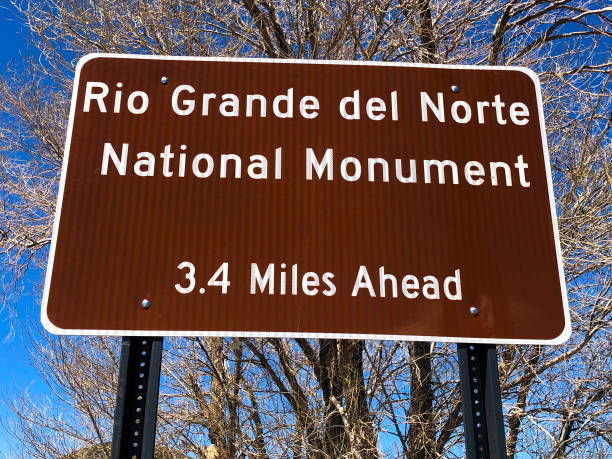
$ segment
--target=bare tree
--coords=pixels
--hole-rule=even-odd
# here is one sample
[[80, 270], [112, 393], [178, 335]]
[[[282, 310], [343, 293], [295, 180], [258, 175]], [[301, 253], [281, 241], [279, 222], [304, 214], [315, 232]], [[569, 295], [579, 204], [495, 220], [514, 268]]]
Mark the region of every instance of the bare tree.
[[[605, 457], [612, 454], [611, 340], [609, 323], [612, 309], [611, 196], [610, 93], [612, 8], [601, 1], [538, 0], [473, 2], [468, 0], [285, 1], [279, 0], [155, 0], [149, 1], [11, 0], [11, 9], [30, 30], [31, 59], [16, 69], [8, 69], [0, 84], [0, 104], [3, 114], [0, 130], [0, 255], [5, 293], [30, 269], [45, 266], [52, 225], [74, 66], [77, 59], [88, 52], [213, 56], [245, 56], [306, 59], [337, 59], [489, 65], [526, 65], [541, 77], [562, 245], [574, 333], [564, 346], [500, 346], [500, 371], [509, 458], [522, 453], [535, 457]], [[166, 340], [158, 428], [158, 444], [168, 450], [203, 457], [292, 457], [297, 458], [458, 457], [463, 455], [461, 407], [454, 345], [375, 341], [187, 338]], [[18, 419], [10, 426], [25, 457], [59, 457], [88, 446], [108, 455], [117, 371], [117, 340], [102, 338], [57, 338], [30, 329], [32, 359], [50, 388], [47, 401], [16, 394], [11, 402]]]

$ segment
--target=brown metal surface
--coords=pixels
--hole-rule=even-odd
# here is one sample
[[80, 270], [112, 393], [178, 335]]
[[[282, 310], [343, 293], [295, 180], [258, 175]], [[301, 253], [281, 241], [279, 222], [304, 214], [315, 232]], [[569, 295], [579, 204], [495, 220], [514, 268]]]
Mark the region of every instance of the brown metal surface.
[[[536, 88], [529, 75], [518, 70], [310, 63], [207, 61], [103, 56], [89, 59], [80, 68], [63, 192], [42, 317], [48, 328], [61, 333], [160, 334], [252, 333], [416, 336], [503, 341], [555, 340], [565, 329], [563, 298], [550, 206]], [[401, 292], [401, 278], [406, 275], [437, 277], [442, 299], [406, 298]], [[306, 148], [312, 148], [320, 161], [328, 147], [334, 150], [334, 179], [306, 179]], [[458, 165], [459, 183], [440, 184], [434, 172], [431, 183], [424, 183], [423, 160], [452, 160]], [[422, 122], [420, 91], [427, 92], [433, 100], [440, 91], [446, 103], [446, 122]], [[263, 272], [270, 262], [277, 266], [275, 292], [250, 294], [252, 262]], [[130, 144], [126, 175], [121, 177], [111, 160], [107, 175], [101, 175], [104, 142], [110, 142], [119, 155], [123, 143]], [[302, 293], [302, 276], [307, 272], [334, 274], [335, 295], [325, 296], [323, 281], [316, 296]], [[195, 111], [183, 117], [172, 112], [171, 95], [180, 83], [194, 87]], [[110, 89], [104, 114], [93, 100], [88, 112], [83, 111], [86, 82], [104, 82]], [[272, 98], [294, 88], [293, 119], [273, 116]], [[339, 101], [360, 90], [361, 120], [346, 120], [339, 115]], [[245, 116], [246, 94], [261, 94], [267, 96], [267, 117]], [[216, 161], [210, 178], [198, 178], [191, 173], [193, 157], [206, 152]], [[389, 163], [389, 180], [368, 181], [367, 158], [385, 158]], [[234, 154], [242, 157], [242, 178], [233, 178], [233, 162], [226, 179], [220, 177], [220, 154]], [[349, 156], [361, 160], [362, 178], [351, 182], [340, 177], [340, 161]], [[134, 165], [138, 152], [151, 152], [156, 159], [154, 176], [135, 176]], [[505, 104], [503, 125], [497, 122], [494, 108], [484, 108], [484, 124], [477, 121], [477, 101], [493, 101], [497, 93]], [[500, 170], [501, 183], [493, 187], [488, 169], [490, 161], [509, 163], [514, 185], [507, 186]], [[147, 112], [136, 116], [125, 109], [129, 93], [139, 90], [149, 95]], [[460, 269], [462, 300], [449, 300], [442, 292], [442, 281]], [[268, 178], [257, 180], [247, 175], [250, 155], [264, 155], [268, 161]], [[463, 168], [468, 161], [479, 161], [486, 167], [483, 185], [467, 184]], [[218, 110], [222, 95], [231, 93], [239, 96], [239, 117], [223, 117]], [[415, 159], [417, 183], [400, 183], [395, 177], [395, 158], [402, 159], [406, 177], [410, 159]], [[185, 272], [176, 266], [186, 260], [195, 266], [196, 289], [180, 295], [174, 284], [186, 285]], [[227, 295], [206, 282], [223, 262], [229, 262]], [[360, 266], [367, 266], [377, 297], [371, 297], [366, 288], [351, 296]], [[316, 96], [320, 105], [316, 119], [301, 118], [298, 101], [305, 95]], [[460, 124], [451, 119], [451, 103], [465, 100], [472, 108], [472, 121]], [[529, 109], [529, 123], [520, 126], [509, 120], [508, 108], [512, 102], [523, 102]], [[380, 96], [388, 108], [384, 119], [376, 121], [367, 118], [366, 100]], [[387, 297], [380, 297], [379, 271], [379, 267], [398, 277], [398, 298], [390, 297], [391, 283], [386, 283]], [[173, 177], [164, 177], [160, 155], [171, 144]], [[520, 186], [516, 156], [523, 155], [530, 187]], [[202, 93], [217, 93], [207, 116], [202, 116]], [[117, 82], [122, 82], [121, 113], [112, 113]], [[275, 149], [282, 148], [282, 179], [275, 179]], [[298, 264], [298, 295], [291, 294], [291, 265]], [[185, 145], [185, 177], [178, 177], [180, 145]], [[391, 91], [397, 91], [397, 120], [391, 119]], [[286, 273], [287, 294], [279, 294], [281, 270]], [[469, 313], [470, 306], [480, 309], [477, 318]], [[145, 297], [152, 305], [146, 310], [140, 306]]]

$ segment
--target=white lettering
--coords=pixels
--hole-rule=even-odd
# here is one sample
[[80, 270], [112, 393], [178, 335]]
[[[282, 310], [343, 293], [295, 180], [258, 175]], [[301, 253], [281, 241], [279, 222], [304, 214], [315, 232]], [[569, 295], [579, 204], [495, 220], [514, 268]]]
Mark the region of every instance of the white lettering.
[[113, 147], [110, 143], [106, 142], [104, 145], [102, 163], [101, 171], [101, 175], [107, 175], [108, 171], [108, 161], [110, 157], [116, 169], [121, 176], [126, 174], [129, 144], [123, 142], [122, 146], [121, 159], [119, 159], [116, 152]]
[[[134, 171], [136, 175], [143, 176], [154, 176], [155, 156], [149, 152], [141, 152], [137, 154], [138, 161], [135, 162], [134, 167]], [[142, 170], [143, 167], [147, 167], [145, 171]]]
[[[142, 114], [147, 110], [149, 102], [148, 96], [145, 92], [141, 91], [133, 91], [128, 98], [127, 103], [128, 110], [133, 114]], [[140, 108], [136, 107], [135, 103], [138, 98], [140, 99]]]
[[491, 162], [490, 165], [491, 182], [493, 186], [497, 186], [498, 184], [497, 170], [501, 167], [504, 171], [505, 175], [506, 186], [512, 186], [511, 172], [508, 164], [503, 162]]
[[495, 109], [496, 113], [496, 119], [498, 123], [498, 124], [505, 125], [507, 121], [503, 118], [502, 111], [502, 109], [505, 105], [505, 103], [501, 102], [500, 95], [498, 94], [494, 96], [494, 102], [493, 100], [492, 105]]
[[[279, 95], [274, 98], [273, 103], [273, 111], [275, 115], [279, 118], [293, 118], [293, 88], [289, 88], [286, 95]], [[285, 111], [281, 111], [280, 107], [281, 103], [285, 103]]]
[[519, 155], [518, 157], [517, 155], [517, 161], [518, 162], [513, 165], [518, 169], [519, 173], [519, 179], [521, 186], [526, 187], [530, 187], [530, 182], [526, 179], [525, 175], [525, 171], [528, 167], [528, 164], [524, 163], [523, 160], [523, 155]]
[[480, 177], [484, 176], [485, 172], [484, 173], [484, 168], [480, 162], [476, 161], [469, 161], [465, 166], [464, 171], [465, 177], [467, 182], [472, 185], [477, 185], [475, 186], [481, 185], [485, 180], [481, 178], [476, 179], [472, 178], [475, 176]]
[[390, 280], [392, 293], [393, 298], [398, 298], [397, 280], [395, 276], [391, 274], [386, 274], [384, 271], [384, 266], [379, 268], [379, 285], [380, 297], [386, 297], [386, 288], [385, 283]]
[[[192, 170], [195, 176], [199, 178], [205, 178], [209, 177], [212, 173], [214, 168], [214, 161], [211, 155], [204, 153], [200, 153], [194, 157], [192, 165]], [[202, 159], [206, 160], [207, 166], [206, 170], [203, 172], [199, 169], [199, 164]]]
[[[340, 108], [339, 106], [341, 116], [346, 119], [351, 120], [360, 118], [359, 99], [359, 90], [355, 90], [353, 93], [353, 97], [348, 96], [343, 98], [340, 103]], [[347, 108], [348, 104], [352, 105], [352, 113], [348, 113]]]
[[509, 109], [509, 115], [511, 120], [514, 124], [521, 125], [526, 125], [529, 121], [529, 111], [527, 106], [523, 103], [519, 102], [514, 102], [516, 103], [512, 103]]
[[383, 182], [389, 182], [389, 174], [388, 165], [387, 161], [381, 158], [368, 158], [368, 179], [371, 183], [375, 181], [375, 167], [374, 169], [375, 164], [380, 164], [382, 169], [382, 178]]
[[[83, 110], [85, 112], [89, 112], [90, 108], [90, 104], [92, 100], [96, 100], [100, 112], [106, 113], [106, 108], [103, 99], [107, 96], [109, 91], [108, 87], [105, 83], [101, 82], [87, 82], [86, 87]], [[101, 92], [93, 94], [93, 88], [101, 89]]]
[[174, 157], [174, 153], [171, 152], [171, 145], [167, 145], [164, 147], [164, 151], [159, 154], [163, 161], [163, 170], [162, 172], [165, 177], [170, 177], [174, 174], [173, 173], [170, 169], [170, 160]]
[[421, 114], [423, 123], [428, 121], [427, 106], [431, 109], [433, 113], [440, 122], [445, 122], [444, 109], [444, 101], [443, 94], [440, 92], [437, 93], [437, 105], [435, 105], [429, 96], [426, 92], [420, 92], [421, 100]]
[[359, 289], [363, 288], [367, 288], [369, 293], [371, 297], [377, 297], [374, 289], [366, 267], [362, 265], [359, 270], [354, 286], [351, 296], [357, 296]]
[[[445, 296], [449, 299], [455, 301], [462, 299], [461, 282], [460, 275], [460, 270], [456, 269], [454, 272], [455, 275], [446, 277], [443, 284], [443, 288]], [[451, 288], [452, 284], [454, 286], [455, 294], [451, 293]]]
[[423, 279], [424, 283], [423, 284], [423, 294], [426, 298], [431, 299], [440, 299], [439, 290], [439, 283], [436, 277], [432, 276], [425, 276]]
[[[268, 165], [266, 156], [260, 155], [253, 155], [249, 158], [251, 162], [247, 169], [247, 173], [251, 178], [258, 179], [267, 179], [267, 169]], [[259, 169], [259, 172], [256, 172], [255, 169]]]
[[235, 173], [234, 178], [241, 178], [241, 158], [234, 154], [221, 154], [220, 178], [226, 178], [227, 174], [227, 165], [230, 160], [234, 161], [234, 169]]
[[317, 98], [313, 96], [304, 96], [301, 100], [299, 109], [302, 117], [308, 119], [313, 119], [317, 117], [319, 108], [319, 102]]
[[[340, 172], [342, 178], [348, 181], [355, 181], [359, 179], [361, 175], [361, 165], [358, 159], [351, 157], [347, 157], [342, 160], [340, 167]], [[353, 164], [354, 172], [352, 175], [348, 173], [347, 167], [348, 168], [348, 163]]]
[[237, 117], [239, 114], [239, 100], [237, 96], [233, 94], [224, 94], [222, 97], [223, 102], [219, 105], [219, 110], [222, 115], [228, 117]]
[[193, 112], [195, 105], [195, 101], [188, 99], [182, 101], [183, 105], [183, 108], [179, 107], [179, 96], [182, 92], [186, 91], [189, 93], [194, 93], [195, 89], [189, 85], [179, 85], [173, 92], [171, 100], [172, 110], [177, 114], [183, 116], [191, 114]]
[[444, 168], [449, 165], [451, 168], [453, 180], [453, 184], [458, 184], [458, 172], [457, 167], [455, 162], [450, 160], [438, 161], [440, 160], [424, 160], [424, 177], [425, 183], [431, 183], [431, 174], [430, 170], [432, 165], [436, 166], [438, 170], [438, 181], [441, 185], [445, 183], [445, 179]]
[[270, 263], [263, 277], [262, 276], [256, 263], [251, 263], [250, 290], [250, 294], [256, 294], [256, 288], [258, 285], [260, 292], [263, 293], [266, 288], [266, 285], [268, 285], [268, 294], [274, 294], [274, 264]]
[[[451, 106], [451, 115], [454, 121], [463, 124], [469, 122], [471, 118], [471, 109], [468, 103], [464, 101], [455, 101]], [[464, 112], [464, 117], [459, 116], [458, 111], [458, 107], [462, 107]]]
[[314, 152], [313, 148], [306, 148], [306, 180], [312, 180], [312, 168], [314, 167], [318, 178], [321, 179], [326, 168], [327, 168], [327, 180], [333, 180], [333, 149], [329, 148], [327, 149], [321, 162], [318, 161]]
[[366, 104], [366, 112], [369, 118], [373, 120], [382, 120], [385, 116], [386, 107], [385, 103], [382, 99], [374, 97], [369, 99]]
[[247, 95], [247, 99], [246, 114], [247, 117], [253, 117], [253, 101], [258, 100], [260, 104], [260, 117], [266, 117], [266, 100], [264, 96], [259, 94], [252, 95]]

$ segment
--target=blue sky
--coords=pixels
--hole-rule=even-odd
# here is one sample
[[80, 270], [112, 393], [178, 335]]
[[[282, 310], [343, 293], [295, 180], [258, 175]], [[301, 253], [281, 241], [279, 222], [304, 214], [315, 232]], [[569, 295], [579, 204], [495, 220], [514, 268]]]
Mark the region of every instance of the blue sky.
[[[27, 389], [35, 396], [42, 396], [47, 389], [37, 373], [28, 364], [28, 357], [27, 350], [22, 343], [23, 337], [19, 332], [20, 326], [14, 334], [7, 310], [0, 310], [0, 417], [4, 422], [11, 416], [3, 401]], [[0, 5], [0, 71], [4, 74], [8, 65], [18, 65], [21, 61], [20, 52], [25, 46], [26, 41], [23, 37], [26, 33], [25, 29], [17, 23], [5, 6], [9, 2], [3, 1]], [[20, 319], [38, 323], [39, 319], [39, 298], [28, 293], [32, 290], [29, 285], [24, 285], [25, 294], [20, 296], [17, 309]], [[11, 457], [9, 450], [9, 439], [5, 431], [0, 428], [0, 458]], [[33, 272], [30, 276], [37, 276]]]
[[[28, 364], [28, 355], [23, 343], [23, 337], [13, 329], [7, 309], [3, 307], [0, 311], [0, 417], [4, 422], [11, 417], [9, 412], [3, 400], [11, 398], [17, 392], [21, 392], [28, 388], [36, 393], [44, 387], [36, 373]], [[1, 6], [0, 11], [0, 70], [4, 75], [8, 66], [17, 65], [21, 62], [20, 51], [25, 47], [24, 28], [20, 26], [10, 12]], [[31, 287], [25, 284], [24, 289], [25, 294], [20, 297], [17, 308], [21, 320], [39, 320], [39, 312], [38, 299], [29, 294]], [[0, 457], [9, 457], [9, 440], [5, 431], [0, 430]]]

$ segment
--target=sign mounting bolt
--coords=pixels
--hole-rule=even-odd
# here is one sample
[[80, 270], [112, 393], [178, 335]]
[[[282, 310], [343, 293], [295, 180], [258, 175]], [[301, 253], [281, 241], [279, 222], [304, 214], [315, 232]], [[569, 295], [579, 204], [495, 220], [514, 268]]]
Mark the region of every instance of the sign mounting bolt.
[[469, 311], [470, 313], [473, 317], [477, 317], [479, 314], [479, 309], [476, 307], [470, 307]]
[[150, 308], [151, 302], [147, 299], [143, 299], [141, 303], [142, 307], [146, 310]]
[[451, 87], [451, 91], [454, 93], [458, 93], [459, 91], [459, 87], [456, 85], [452, 85]]
[[167, 76], [162, 76], [161, 78], [161, 82], [164, 86], [165, 85], [169, 82], [169, 80]]

